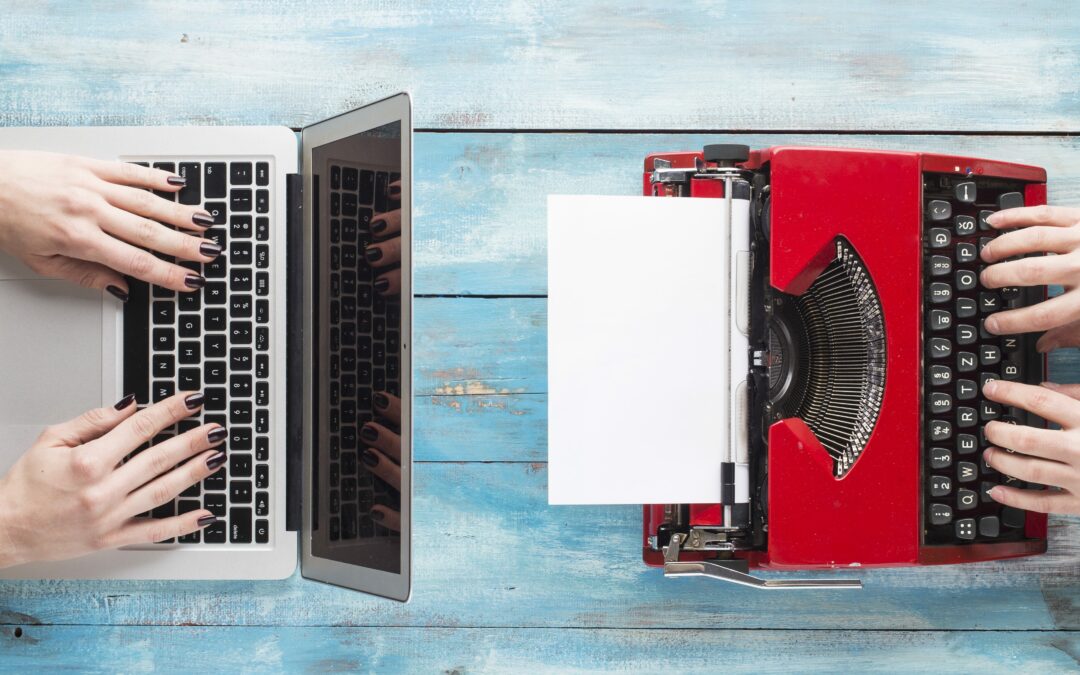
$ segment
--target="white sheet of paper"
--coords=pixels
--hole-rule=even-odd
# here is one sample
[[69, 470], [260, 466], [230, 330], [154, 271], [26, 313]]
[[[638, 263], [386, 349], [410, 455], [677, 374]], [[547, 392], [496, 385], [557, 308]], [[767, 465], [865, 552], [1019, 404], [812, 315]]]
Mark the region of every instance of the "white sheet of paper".
[[722, 199], [551, 195], [548, 199], [548, 276], [549, 504], [717, 503], [720, 499], [720, 462], [728, 431], [719, 422], [730, 397], [721, 354], [728, 349], [726, 315], [729, 303], [724, 261], [727, 257], [727, 216]]

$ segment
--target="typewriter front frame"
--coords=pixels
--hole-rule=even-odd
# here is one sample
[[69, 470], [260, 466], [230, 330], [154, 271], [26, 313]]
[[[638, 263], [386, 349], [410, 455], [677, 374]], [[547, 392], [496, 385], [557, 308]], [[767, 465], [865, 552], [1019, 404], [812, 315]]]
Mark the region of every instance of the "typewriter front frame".
[[[1046, 204], [1046, 174], [1040, 167], [936, 154], [826, 148], [779, 147], [750, 152], [748, 161], [738, 164], [755, 185], [755, 199], [766, 185], [770, 196], [768, 252], [769, 282], [774, 289], [795, 295], [802, 294], [833, 257], [833, 241], [841, 235], [853, 244], [873, 275], [885, 314], [889, 356], [885, 396], [876, 427], [858, 464], [842, 479], [834, 478], [827, 454], [804, 422], [797, 419], [780, 420], [769, 426], [766, 456], [768, 471], [766, 532], [755, 532], [745, 539], [755, 545], [721, 552], [684, 550], [680, 559], [691, 561], [725, 558], [761, 568], [796, 569], [959, 563], [1039, 554], [1046, 550], [1047, 516], [1027, 513], [1024, 541], [925, 546], [923, 536], [922, 416], [922, 236], [923, 232], [922, 183], [924, 172], [993, 176], [1025, 181], [1025, 204]], [[652, 179], [657, 158], [675, 169], [695, 170], [705, 166], [702, 152], [653, 153], [644, 160], [643, 195], [722, 198], [723, 182], [690, 176], [687, 189], [658, 189]], [[660, 533], [678, 505], [644, 505], [643, 558], [648, 565], [663, 565]], [[683, 527], [711, 528], [721, 524], [720, 504], [682, 505]]]

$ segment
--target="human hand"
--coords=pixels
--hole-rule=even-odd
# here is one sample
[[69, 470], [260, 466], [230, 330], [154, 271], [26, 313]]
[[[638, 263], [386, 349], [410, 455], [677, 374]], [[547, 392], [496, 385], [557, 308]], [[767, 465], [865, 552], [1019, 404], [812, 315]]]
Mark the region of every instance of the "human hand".
[[[384, 269], [401, 262], [401, 241], [400, 237], [401, 221], [400, 198], [400, 179], [390, 183], [386, 189], [390, 205], [398, 207], [383, 213], [377, 213], [373, 215], [370, 228], [377, 241], [366, 246], [364, 254], [368, 264], [377, 269]], [[395, 267], [378, 276], [374, 283], [375, 288], [382, 296], [397, 296], [400, 292], [401, 276], [400, 267]]]
[[1046, 384], [1042, 387], [994, 379], [984, 385], [982, 391], [986, 397], [1003, 405], [1019, 407], [1060, 425], [1060, 431], [991, 421], [985, 427], [986, 438], [995, 445], [984, 451], [984, 459], [989, 466], [1005, 475], [1027, 482], [1055, 487], [1061, 490], [1035, 490], [1004, 486], [993, 487], [989, 493], [991, 498], [1005, 505], [1041, 513], [1080, 514], [1080, 400], [1080, 388]]
[[[1067, 288], [1063, 294], [1029, 306], [995, 313], [986, 319], [985, 326], [990, 333], [1011, 334], [1062, 329], [1057, 333], [1039, 341], [1038, 348], [1045, 351], [1075, 329], [1063, 329], [1066, 325], [1080, 319], [1080, 208], [1036, 206], [1010, 209], [997, 212], [988, 217], [987, 222], [996, 229], [1021, 228], [1000, 235], [983, 248], [981, 255], [983, 261], [991, 264], [982, 271], [980, 278], [983, 285], [988, 288], [1061, 284]], [[1054, 256], [1035, 256], [1013, 261], [1000, 262], [1013, 256], [1053, 252]]]
[[210, 262], [222, 252], [215, 242], [168, 228], [162, 222], [200, 234], [214, 222], [211, 214], [194, 206], [170, 202], [148, 191], [176, 192], [184, 186], [186, 180], [168, 172], [124, 162], [107, 161], [42, 152], [0, 151], [0, 248], [17, 257], [39, 274], [66, 279], [87, 287], [105, 290], [125, 301], [129, 290], [123, 274], [178, 291], [190, 291], [204, 286], [204, 278], [179, 265], [162, 260], [144, 248], [188, 261]]
[[0, 481], [0, 567], [36, 561], [72, 558], [100, 549], [165, 540], [196, 531], [218, 520], [210, 511], [200, 509], [169, 518], [134, 518], [172, 500], [182, 491], [219, 470], [226, 460], [224, 451], [213, 450], [227, 437], [226, 429], [214, 424], [203, 425], [149, 448], [122, 464], [122, 459], [162, 431], [202, 408], [202, 393], [177, 394], [139, 412], [131, 394], [112, 407], [91, 410], [76, 419], [49, 427]]
[[[401, 488], [401, 437], [399, 432], [401, 419], [401, 403], [398, 397], [385, 392], [376, 392], [373, 397], [376, 410], [390, 426], [375, 422], [368, 422], [360, 429], [360, 437], [370, 446], [363, 450], [361, 456], [363, 462], [369, 470], [399, 492]], [[375, 521], [394, 531], [400, 531], [400, 514], [386, 505], [375, 504], [368, 515]]]

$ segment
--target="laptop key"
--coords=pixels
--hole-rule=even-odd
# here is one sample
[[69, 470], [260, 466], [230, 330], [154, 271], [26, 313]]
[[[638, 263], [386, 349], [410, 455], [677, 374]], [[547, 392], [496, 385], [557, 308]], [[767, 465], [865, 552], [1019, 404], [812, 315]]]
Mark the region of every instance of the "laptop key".
[[207, 162], [204, 168], [204, 190], [205, 198], [210, 199], [220, 199], [226, 196], [227, 177], [226, 176], [226, 165], [222, 162]]
[[260, 519], [256, 521], [255, 530], [255, 542], [259, 544], [267, 544], [269, 541], [269, 521], [265, 519]]
[[190, 205], [196, 205], [200, 204], [202, 200], [201, 175], [199, 163], [179, 163], [177, 174], [186, 179], [186, 185], [178, 192], [178, 199], [181, 204]]
[[269, 162], [258, 162], [255, 166], [255, 180], [257, 185], [262, 186], [268, 186], [270, 181], [269, 172]]
[[250, 185], [252, 182], [252, 163], [248, 162], [232, 162], [230, 166], [230, 179], [232, 184], [237, 185]]
[[252, 503], [252, 482], [248, 480], [231, 480], [229, 487], [229, 497], [231, 503]]
[[208, 526], [202, 530], [203, 539], [205, 543], [225, 543], [226, 539], [226, 527], [224, 521], [218, 521]]

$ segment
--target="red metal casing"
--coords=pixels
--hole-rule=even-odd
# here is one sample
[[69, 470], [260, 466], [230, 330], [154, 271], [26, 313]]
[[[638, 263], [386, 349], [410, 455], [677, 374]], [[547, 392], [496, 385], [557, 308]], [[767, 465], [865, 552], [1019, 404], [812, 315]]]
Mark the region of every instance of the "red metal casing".
[[[768, 164], [771, 194], [770, 243], [770, 285], [793, 295], [803, 293], [834, 256], [833, 241], [843, 235], [861, 256], [875, 282], [885, 319], [888, 364], [884, 396], [877, 424], [859, 460], [843, 479], [834, 478], [830, 457], [804, 422], [795, 418], [779, 421], [768, 430], [768, 492], [769, 526], [767, 550], [740, 552], [754, 567], [792, 569], [956, 563], [1036, 554], [1046, 550], [1046, 515], [1028, 514], [1025, 541], [959, 546], [923, 546], [922, 541], [922, 478], [920, 453], [922, 386], [922, 181], [924, 172], [999, 177], [1027, 181], [1025, 204], [1046, 204], [1046, 174], [1042, 168], [980, 159], [921, 153], [802, 147], [776, 147], [753, 152], [743, 168], [758, 169]], [[648, 564], [662, 565], [662, 555], [648, 546], [648, 539], [664, 519], [664, 505], [644, 506], [643, 556]], [[643, 176], [643, 194], [655, 195], [649, 175], [656, 157], [670, 161], [675, 168], [696, 166], [700, 151], [648, 155]], [[720, 505], [691, 505], [691, 524], [718, 524]], [[690, 197], [722, 197], [722, 183], [711, 180], [691, 180]], [[682, 560], [707, 559], [709, 554], [683, 553]]]

